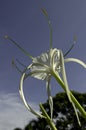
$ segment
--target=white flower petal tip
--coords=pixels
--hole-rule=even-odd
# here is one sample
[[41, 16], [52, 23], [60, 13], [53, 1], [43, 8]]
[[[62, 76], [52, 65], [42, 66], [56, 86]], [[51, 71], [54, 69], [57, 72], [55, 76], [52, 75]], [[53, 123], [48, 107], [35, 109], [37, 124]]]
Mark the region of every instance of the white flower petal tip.
[[86, 64], [82, 61], [78, 59], [74, 58], [68, 58], [64, 60], [66, 61], [64, 62], [75, 62], [79, 64], [85, 68], [86, 68]]

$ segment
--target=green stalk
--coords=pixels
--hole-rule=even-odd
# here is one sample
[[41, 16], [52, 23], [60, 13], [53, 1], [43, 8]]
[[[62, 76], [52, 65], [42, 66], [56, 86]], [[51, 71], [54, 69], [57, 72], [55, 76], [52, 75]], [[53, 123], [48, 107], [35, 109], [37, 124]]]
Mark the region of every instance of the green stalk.
[[50, 126], [52, 130], [58, 130], [55, 126], [55, 125], [49, 116], [46, 112], [46, 111], [43, 106], [42, 104], [39, 105], [42, 112], [43, 116], [47, 117], [45, 118], [47, 122]]
[[[85, 120], [86, 118], [86, 113], [82, 106], [80, 104], [77, 100], [73, 95], [70, 90], [70, 94], [71, 98], [75, 105], [78, 109], [82, 115]], [[59, 75], [57, 75], [57, 73], [52, 71], [52, 75], [54, 76], [57, 81], [65, 91], [66, 91], [64, 82], [62, 81]]]

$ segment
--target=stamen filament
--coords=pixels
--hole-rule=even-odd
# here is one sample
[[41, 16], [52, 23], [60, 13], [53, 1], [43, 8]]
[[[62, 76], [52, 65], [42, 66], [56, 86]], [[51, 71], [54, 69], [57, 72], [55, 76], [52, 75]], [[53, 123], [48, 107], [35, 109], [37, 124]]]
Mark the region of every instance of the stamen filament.
[[4, 38], [9, 40], [14, 44], [26, 55], [31, 59], [33, 60], [33, 57], [27, 52], [16, 42], [9, 36], [5, 35]]
[[42, 8], [42, 11], [48, 22], [48, 23], [50, 30], [50, 50], [52, 47], [52, 27], [51, 22], [48, 16], [48, 14], [46, 10]]

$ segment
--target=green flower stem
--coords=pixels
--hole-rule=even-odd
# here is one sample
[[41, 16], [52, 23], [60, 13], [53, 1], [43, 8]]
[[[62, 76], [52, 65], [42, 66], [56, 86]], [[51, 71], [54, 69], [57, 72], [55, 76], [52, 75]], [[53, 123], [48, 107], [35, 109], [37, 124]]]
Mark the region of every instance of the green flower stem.
[[[86, 113], [82, 106], [80, 104], [77, 100], [73, 95], [70, 90], [70, 94], [71, 98], [75, 105], [78, 109], [82, 115], [84, 119], [85, 118], [86, 120]], [[52, 75], [54, 76], [57, 81], [65, 91], [66, 91], [64, 82], [62, 81], [60, 77], [57, 73], [52, 71]]]
[[55, 125], [51, 119], [46, 112], [46, 111], [43, 106], [42, 104], [39, 105], [42, 112], [43, 116], [47, 117], [45, 118], [46, 120], [50, 126], [52, 130], [58, 130], [55, 126]]

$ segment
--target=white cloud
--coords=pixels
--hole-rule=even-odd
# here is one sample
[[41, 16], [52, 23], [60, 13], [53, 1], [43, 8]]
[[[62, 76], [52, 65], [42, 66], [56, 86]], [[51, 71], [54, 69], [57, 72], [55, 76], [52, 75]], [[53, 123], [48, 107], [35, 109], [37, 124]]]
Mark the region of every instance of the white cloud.
[[[8, 93], [0, 93], [0, 130], [12, 130], [17, 127], [22, 128], [24, 128], [25, 124], [26, 126], [27, 124], [31, 119], [35, 118], [35, 116], [29, 112], [27, 110], [24, 106], [22, 102], [18, 96], [18, 94], [12, 93], [6, 94]], [[38, 108], [36, 104], [35, 103], [31, 103], [31, 106], [35, 108], [35, 110], [38, 110]]]

